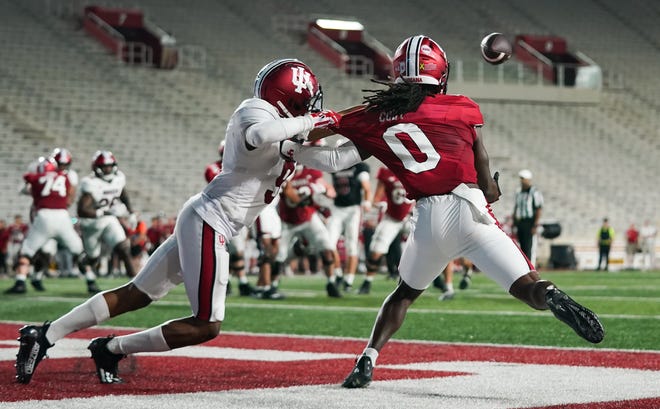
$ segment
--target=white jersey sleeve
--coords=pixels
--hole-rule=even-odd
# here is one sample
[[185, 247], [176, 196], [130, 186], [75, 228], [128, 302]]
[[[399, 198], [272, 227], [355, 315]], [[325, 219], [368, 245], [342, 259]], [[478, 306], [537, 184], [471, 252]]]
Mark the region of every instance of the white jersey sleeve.
[[274, 107], [265, 101], [257, 98], [252, 98], [242, 102], [232, 115], [227, 126], [223, 159], [223, 171], [210, 182], [199, 196], [194, 198], [192, 204], [196, 211], [206, 222], [217, 230], [226, 231], [233, 235], [244, 226], [251, 225], [263, 208], [277, 197], [281, 186], [294, 172], [294, 163], [282, 160], [279, 151], [279, 141], [291, 137], [282, 130], [272, 132], [278, 141], [248, 147], [246, 137], [248, 131], [252, 126], [270, 124], [276, 127], [278, 122], [283, 120]]

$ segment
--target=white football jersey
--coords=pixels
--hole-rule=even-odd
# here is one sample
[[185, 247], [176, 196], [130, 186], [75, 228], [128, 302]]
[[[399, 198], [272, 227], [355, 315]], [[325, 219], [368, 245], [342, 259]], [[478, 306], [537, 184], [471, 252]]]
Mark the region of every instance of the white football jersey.
[[126, 184], [126, 179], [124, 174], [119, 169], [110, 182], [98, 177], [92, 173], [82, 178], [80, 185], [80, 190], [81, 194], [88, 193], [92, 196], [96, 204], [97, 208], [103, 211], [109, 211], [117, 203], [121, 203], [119, 197]]
[[281, 118], [274, 106], [261, 99], [251, 98], [242, 102], [232, 115], [227, 126], [222, 172], [209, 183], [201, 194], [192, 199], [194, 209], [203, 219], [217, 231], [230, 231], [233, 236], [244, 226], [251, 225], [265, 206], [276, 198], [284, 181], [293, 175], [295, 168], [295, 162], [286, 162], [280, 156], [279, 141], [249, 151], [246, 145], [246, 131], [252, 125]]

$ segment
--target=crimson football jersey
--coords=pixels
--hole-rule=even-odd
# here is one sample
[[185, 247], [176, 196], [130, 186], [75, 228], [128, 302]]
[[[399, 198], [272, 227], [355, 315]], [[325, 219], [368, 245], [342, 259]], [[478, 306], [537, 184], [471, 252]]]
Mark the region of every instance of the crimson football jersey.
[[58, 171], [49, 171], [41, 173], [26, 173], [23, 177], [26, 183], [30, 184], [30, 191], [33, 198], [33, 210], [45, 209], [68, 209], [68, 203], [67, 197], [71, 184], [69, 179], [64, 171], [56, 170]]
[[311, 199], [314, 192], [312, 184], [322, 177], [322, 172], [314, 169], [304, 168], [300, 171], [295, 173], [293, 177], [287, 182], [295, 189], [300, 197], [304, 198], [302, 202], [295, 204], [291, 203], [286, 197], [283, 189], [281, 192], [281, 199], [278, 208], [280, 217], [283, 222], [294, 225], [298, 225], [309, 221], [317, 210]]
[[476, 137], [475, 127], [483, 125], [483, 118], [478, 105], [467, 97], [460, 95], [450, 95], [438, 94], [426, 98], [415, 112], [392, 116], [385, 113], [369, 112], [363, 109], [344, 115], [340, 123], [338, 132], [352, 141], [358, 148], [375, 156], [397, 176], [407, 191], [408, 197], [414, 199], [428, 196], [446, 194], [462, 183], [477, 183], [477, 177], [474, 161], [473, 144]]
[[396, 220], [404, 220], [411, 210], [414, 204], [412, 200], [407, 199], [407, 193], [403, 185], [392, 171], [385, 167], [381, 167], [377, 174], [377, 179], [383, 183], [387, 205], [386, 214]]
[[216, 177], [214, 176], [216, 176], [221, 173], [222, 169], [222, 162], [223, 161], [219, 160], [217, 161], [212, 163], [206, 166], [205, 173], [205, 178], [208, 184], [209, 183]]

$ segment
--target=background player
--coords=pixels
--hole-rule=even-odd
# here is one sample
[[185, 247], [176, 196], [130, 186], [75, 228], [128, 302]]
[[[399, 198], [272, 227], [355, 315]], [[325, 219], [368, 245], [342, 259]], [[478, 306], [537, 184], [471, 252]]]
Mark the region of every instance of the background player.
[[81, 273], [85, 274], [89, 293], [93, 294], [100, 291], [95, 281], [100, 261], [102, 243], [106, 244], [108, 248], [118, 256], [124, 265], [128, 276], [133, 278], [136, 274], [130, 255], [130, 242], [123, 227], [119, 221], [117, 216], [125, 216], [133, 213], [126, 189], [126, 179], [124, 173], [120, 171], [115, 157], [110, 151], [100, 150], [95, 153], [92, 160], [92, 173], [82, 178], [80, 189], [81, 193], [78, 203], [78, 214], [85, 253], [85, 257], [81, 261]]
[[33, 260], [38, 251], [44, 247], [50, 240], [54, 239], [61, 245], [68, 248], [74, 256], [78, 256], [82, 251], [82, 243], [78, 234], [74, 228], [72, 220], [67, 209], [74, 199], [72, 186], [69, 179], [63, 171], [59, 170], [54, 160], [50, 157], [41, 159], [34, 172], [25, 173], [24, 180], [29, 186], [29, 190], [33, 198], [32, 209], [34, 213], [34, 218], [21, 247], [17, 264], [15, 268], [16, 276], [16, 281], [13, 287], [4, 292], [9, 293], [25, 293], [26, 289], [25, 283]]
[[285, 263], [289, 257], [296, 239], [305, 241], [308, 247], [320, 253], [324, 271], [327, 278], [326, 290], [329, 297], [342, 297], [336, 285], [334, 274], [334, 256], [336, 248], [331, 240], [326, 226], [319, 216], [317, 207], [313, 196], [321, 194], [333, 198], [335, 194], [334, 188], [323, 179], [322, 172], [299, 165], [297, 165], [295, 174], [287, 183], [282, 191], [279, 206], [279, 214], [283, 224], [282, 244], [277, 258], [280, 263]]
[[405, 226], [414, 205], [414, 201], [408, 199], [405, 188], [396, 176], [386, 167], [380, 167], [377, 174], [377, 184], [374, 196], [373, 203], [384, 200], [386, 204], [385, 213], [376, 227], [374, 234], [371, 240], [366, 260], [367, 271], [365, 280], [359, 290], [359, 294], [369, 294], [371, 287], [371, 283], [379, 268], [384, 254], [386, 254], [393, 241], [399, 237]]
[[361, 162], [347, 169], [332, 173], [332, 181], [336, 194], [327, 225], [331, 240], [334, 244], [335, 249], [339, 239], [343, 235], [347, 258], [345, 275], [341, 266], [339, 256], [335, 250], [335, 276], [340, 277], [344, 276], [344, 284], [347, 291], [351, 291], [359, 261], [359, 239], [362, 215], [362, 211], [368, 211], [371, 206], [371, 191], [369, 167], [366, 163]]

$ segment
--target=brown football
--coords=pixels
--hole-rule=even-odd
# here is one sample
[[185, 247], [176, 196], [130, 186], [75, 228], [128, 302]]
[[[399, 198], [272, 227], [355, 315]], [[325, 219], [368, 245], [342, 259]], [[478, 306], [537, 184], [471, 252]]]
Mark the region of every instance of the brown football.
[[510, 58], [512, 54], [512, 45], [503, 34], [495, 32], [484, 37], [481, 42], [481, 53], [484, 60], [491, 64], [495, 65], [502, 64]]

